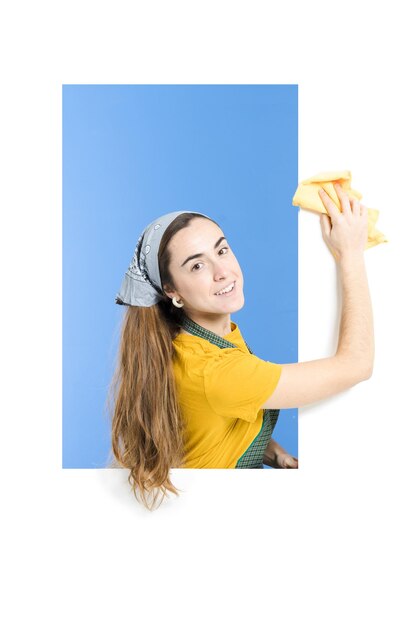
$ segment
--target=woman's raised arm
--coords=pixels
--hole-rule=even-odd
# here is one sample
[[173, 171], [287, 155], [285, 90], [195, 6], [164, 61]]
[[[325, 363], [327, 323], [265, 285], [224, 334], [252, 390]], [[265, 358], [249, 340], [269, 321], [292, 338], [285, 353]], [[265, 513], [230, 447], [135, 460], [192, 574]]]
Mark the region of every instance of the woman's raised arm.
[[276, 388], [271, 396], [262, 407], [268, 409], [291, 408], [303, 406], [336, 394], [372, 376], [374, 356], [374, 339], [373, 316], [364, 258], [364, 251], [367, 240], [367, 208], [359, 204], [358, 199], [351, 199], [335, 184], [343, 209], [341, 213], [328, 195], [322, 190], [321, 198], [330, 216], [321, 213], [321, 225], [323, 237], [337, 261], [342, 288], [342, 309], [337, 350], [335, 356], [299, 363], [283, 364], [281, 375]]

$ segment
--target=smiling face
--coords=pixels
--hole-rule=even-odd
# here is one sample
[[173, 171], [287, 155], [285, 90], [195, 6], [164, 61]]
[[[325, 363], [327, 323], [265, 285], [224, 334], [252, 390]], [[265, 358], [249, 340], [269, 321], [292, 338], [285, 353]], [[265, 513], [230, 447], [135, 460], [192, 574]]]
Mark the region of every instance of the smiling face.
[[[191, 220], [188, 226], [177, 232], [170, 241], [169, 246], [171, 257], [169, 268], [176, 287], [176, 291], [165, 291], [170, 298], [176, 297], [177, 301], [184, 304], [184, 312], [193, 319], [203, 315], [209, 317], [228, 314], [241, 309], [244, 303], [243, 286], [243, 277], [239, 264], [222, 231], [216, 224], [207, 219], [198, 217]], [[215, 294], [234, 283], [234, 289], [227, 295], [215, 295]]]

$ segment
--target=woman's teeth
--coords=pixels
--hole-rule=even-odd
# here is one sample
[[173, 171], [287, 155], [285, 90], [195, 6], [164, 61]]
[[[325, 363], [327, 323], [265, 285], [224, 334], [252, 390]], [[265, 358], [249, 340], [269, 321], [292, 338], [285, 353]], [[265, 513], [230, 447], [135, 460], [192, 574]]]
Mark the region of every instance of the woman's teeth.
[[220, 292], [215, 294], [216, 295], [227, 295], [232, 292], [235, 286], [235, 281], [231, 286]]

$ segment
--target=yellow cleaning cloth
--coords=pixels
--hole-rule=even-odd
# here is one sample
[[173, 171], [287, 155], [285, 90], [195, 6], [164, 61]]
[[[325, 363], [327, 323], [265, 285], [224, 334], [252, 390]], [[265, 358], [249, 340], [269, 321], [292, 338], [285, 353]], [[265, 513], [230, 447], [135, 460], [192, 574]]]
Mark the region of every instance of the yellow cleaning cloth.
[[[322, 187], [327, 192], [341, 212], [342, 210], [338, 196], [333, 186], [333, 182], [338, 182], [350, 198], [356, 197], [359, 201], [362, 197], [362, 194], [351, 188], [351, 172], [348, 170], [340, 171], [322, 172], [300, 183], [292, 200], [292, 205], [305, 209], [328, 214], [317, 191]], [[375, 228], [379, 213], [377, 209], [368, 208], [368, 240], [365, 249], [369, 248], [383, 242], [388, 242], [385, 236]]]

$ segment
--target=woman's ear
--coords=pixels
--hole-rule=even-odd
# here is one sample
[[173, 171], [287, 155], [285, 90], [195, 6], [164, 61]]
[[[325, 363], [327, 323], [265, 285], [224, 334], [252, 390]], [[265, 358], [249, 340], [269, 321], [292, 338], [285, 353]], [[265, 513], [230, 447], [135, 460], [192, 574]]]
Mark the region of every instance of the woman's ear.
[[168, 285], [163, 285], [163, 290], [166, 295], [171, 299], [176, 295], [176, 292], [171, 289], [170, 288]]

